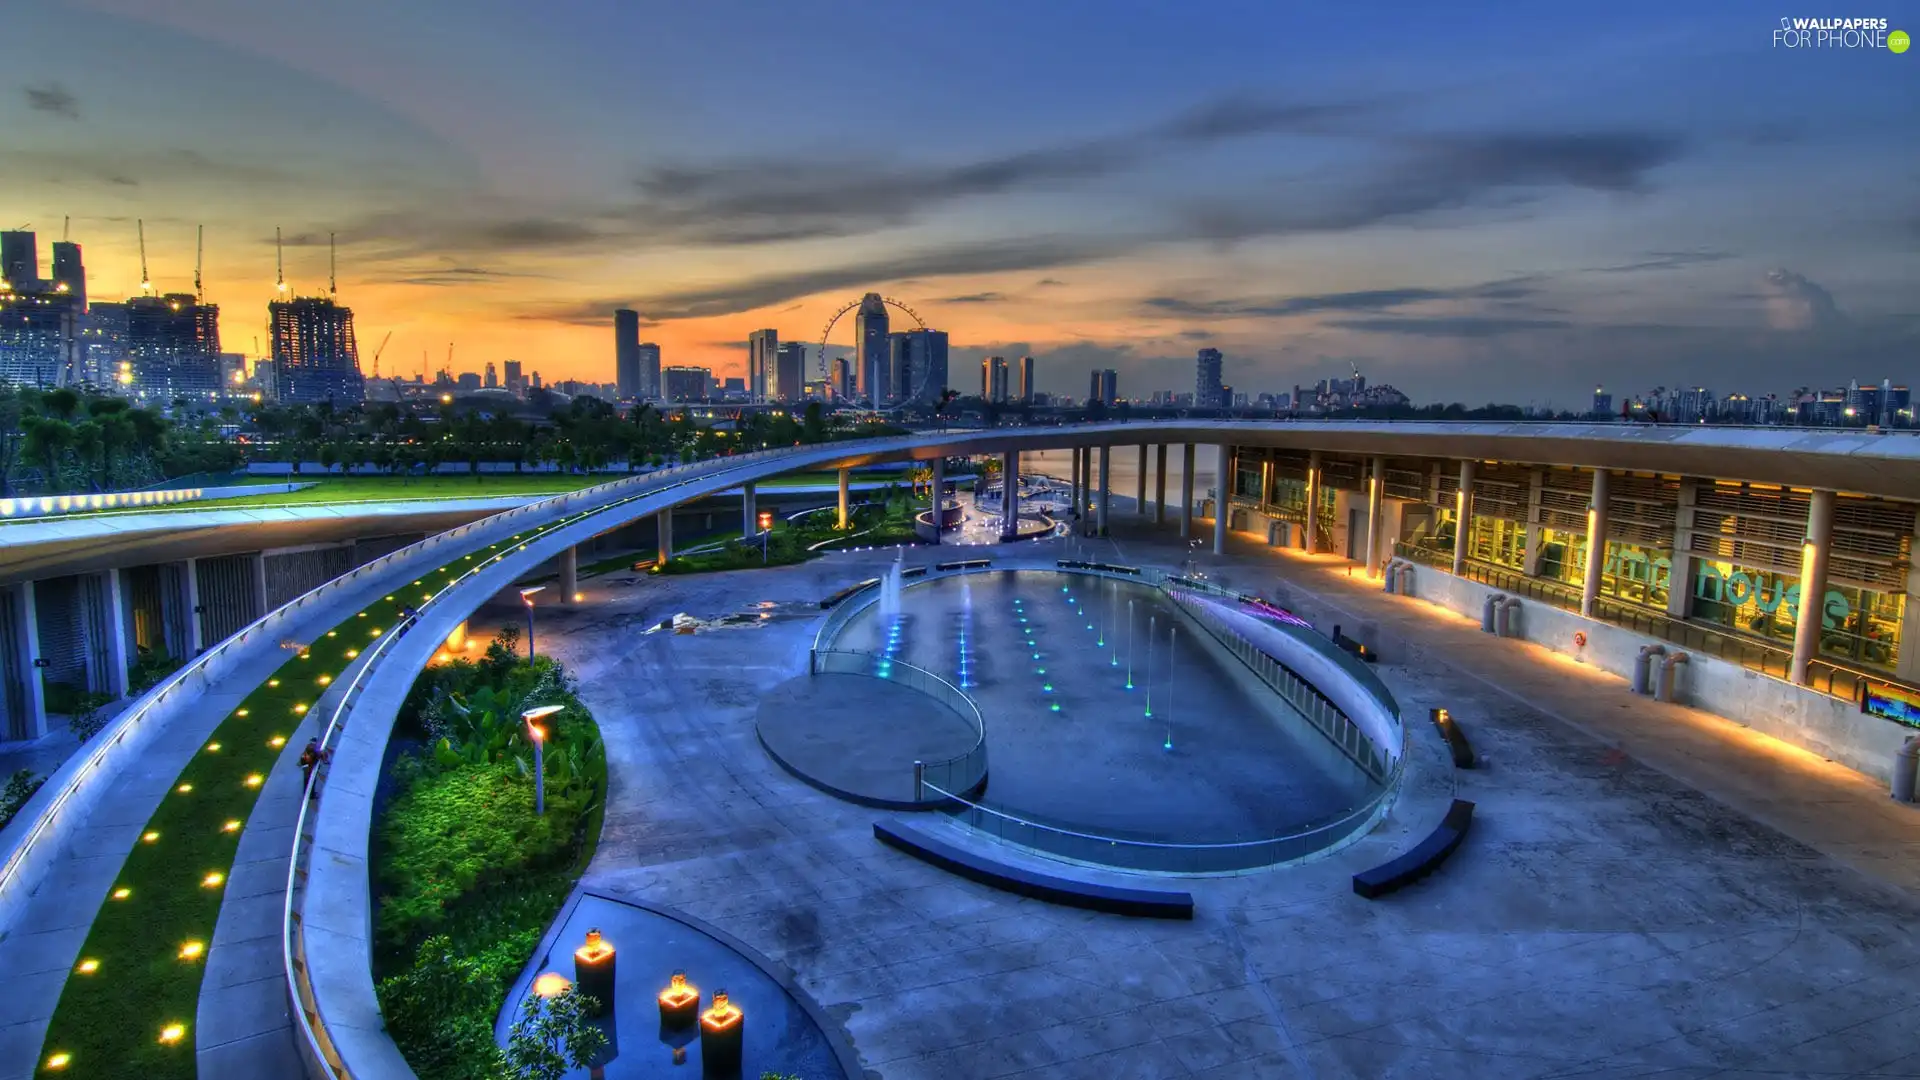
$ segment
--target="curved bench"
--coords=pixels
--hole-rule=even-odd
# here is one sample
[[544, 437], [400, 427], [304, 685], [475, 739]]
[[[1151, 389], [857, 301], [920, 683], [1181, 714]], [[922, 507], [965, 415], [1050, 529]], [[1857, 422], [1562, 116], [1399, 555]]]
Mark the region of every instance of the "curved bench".
[[1354, 893], [1368, 899], [1375, 899], [1411, 884], [1427, 876], [1443, 864], [1464, 839], [1471, 825], [1475, 803], [1456, 799], [1452, 803], [1441, 824], [1417, 846], [1387, 863], [1355, 875], [1352, 880]]
[[1181, 891], [1119, 887], [1050, 874], [990, 859], [931, 835], [909, 823], [896, 820], [875, 821], [873, 833], [880, 842], [954, 874], [997, 888], [1042, 901], [1115, 914], [1166, 919], [1193, 919], [1192, 894]]
[[1474, 769], [1476, 758], [1470, 741], [1447, 709], [1437, 708], [1430, 711], [1431, 720], [1448, 745], [1454, 766], [1460, 769]]

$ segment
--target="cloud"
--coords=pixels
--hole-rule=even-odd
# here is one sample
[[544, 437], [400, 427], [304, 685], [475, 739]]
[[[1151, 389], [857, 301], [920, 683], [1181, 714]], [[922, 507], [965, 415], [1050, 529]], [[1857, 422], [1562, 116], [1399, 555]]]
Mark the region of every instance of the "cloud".
[[1453, 300], [1519, 300], [1536, 294], [1535, 277], [1522, 277], [1453, 289], [1409, 287], [1255, 300], [1197, 300], [1168, 296], [1149, 297], [1139, 302], [1142, 313], [1149, 316], [1163, 315], [1190, 318], [1284, 317], [1329, 312], [1384, 311], [1422, 303]]
[[997, 303], [1008, 298], [1002, 293], [993, 291], [983, 292], [938, 298], [933, 303], [958, 304]]
[[1588, 273], [1628, 273], [1673, 270], [1689, 266], [1723, 261], [1733, 257], [1730, 253], [1713, 251], [1678, 252], [1665, 251], [1651, 251], [1643, 254], [1639, 261], [1619, 265], [1590, 268]]
[[546, 275], [491, 270], [483, 268], [462, 266], [450, 266], [424, 270], [410, 274], [380, 279], [374, 279], [375, 283], [436, 287], [468, 287], [512, 279], [540, 278]]
[[49, 82], [41, 85], [28, 85], [22, 88], [30, 110], [76, 121], [82, 117], [77, 97], [58, 82]]
[[1374, 317], [1331, 321], [1328, 325], [1334, 328], [1368, 333], [1463, 338], [1491, 338], [1509, 335], [1572, 328], [1575, 324], [1567, 320], [1512, 318], [1461, 315], [1456, 316], [1404, 317]]
[[1784, 269], [1774, 269], [1767, 273], [1762, 284], [1767, 322], [1772, 329], [1783, 331], [1809, 331], [1833, 328], [1846, 322], [1831, 294], [1827, 290], [1797, 273]]
[[[1057, 278], [1048, 277], [1041, 279], [1035, 283], [1035, 287], [1056, 287], [1065, 286], [1067, 282]], [[1916, 231], [1920, 231], [1920, 218], [1916, 218], [1914, 223]]]
[[1539, 197], [1546, 189], [1569, 188], [1616, 194], [1645, 192], [1649, 172], [1681, 158], [1686, 146], [1679, 137], [1652, 132], [1593, 132], [1564, 134], [1511, 133], [1416, 140], [1411, 150], [1356, 174], [1336, 177], [1312, 190], [1280, 200], [1266, 193], [1252, 206], [1221, 202], [1189, 208], [1185, 219], [1200, 236], [1221, 241], [1324, 232], [1351, 231], [1494, 202], [1517, 205]]

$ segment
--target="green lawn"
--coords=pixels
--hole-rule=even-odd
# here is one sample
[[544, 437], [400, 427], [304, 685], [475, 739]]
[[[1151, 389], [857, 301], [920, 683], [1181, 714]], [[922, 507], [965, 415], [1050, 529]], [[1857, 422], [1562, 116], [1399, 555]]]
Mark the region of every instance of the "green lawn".
[[[218, 725], [208, 741], [173, 781], [173, 788], [150, 819], [93, 922], [76, 969], [65, 984], [42, 1047], [41, 1076], [137, 1076], [153, 1080], [190, 1080], [196, 1075], [194, 1022], [208, 948], [240, 835], [267, 775], [284, 752], [299, 753], [291, 735], [328, 684], [362, 651], [390, 630], [401, 605], [421, 606], [431, 594], [492, 555], [530, 538], [525, 533], [448, 563], [350, 617], [290, 658]], [[67, 1055], [61, 1066], [54, 1066], [55, 1055]]]

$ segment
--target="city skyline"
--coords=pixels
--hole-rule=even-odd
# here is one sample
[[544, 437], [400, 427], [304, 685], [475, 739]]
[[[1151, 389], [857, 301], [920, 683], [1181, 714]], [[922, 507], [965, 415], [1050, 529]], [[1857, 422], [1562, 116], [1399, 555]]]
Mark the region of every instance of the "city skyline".
[[[1114, 368], [1125, 387], [1189, 386], [1197, 348], [1219, 347], [1236, 392], [1279, 390], [1357, 365], [1419, 400], [1582, 403], [1593, 386], [1705, 385], [1756, 393], [1880, 377], [1909, 378], [1920, 323], [1915, 147], [1892, 134], [1920, 105], [1920, 57], [1854, 50], [1783, 52], [1771, 46], [1772, 17], [1731, 5], [1500, 16], [1386, 7], [1355, 17], [1226, 5], [1177, 16], [1098, 10], [1090, 48], [1064, 49], [1070, 4], [1012, 44], [991, 33], [994, 18], [948, 21], [910, 94], [839, 79], [776, 94], [716, 57], [760, 40], [783, 39], [833, 65], [853, 47], [797, 13], [759, 4], [726, 13], [571, 3], [560, 20], [509, 11], [405, 12], [377, 42], [352, 31], [372, 8], [351, 1], [322, 11], [195, 2], [156, 14], [124, 1], [36, 6], [0, 45], [0, 119], [12, 137], [0, 160], [0, 223], [83, 244], [92, 298], [115, 301], [140, 293], [134, 219], [144, 217], [155, 292], [186, 292], [193, 275], [195, 225], [207, 224], [206, 290], [234, 347], [265, 339], [277, 224], [285, 228], [288, 284], [307, 295], [325, 288], [327, 232], [340, 235], [340, 294], [366, 343], [392, 332], [385, 371], [433, 374], [453, 341], [463, 366], [517, 360], [555, 380], [615, 381], [606, 327], [615, 308], [633, 308], [667, 362], [743, 377], [747, 334], [762, 327], [810, 344], [835, 309], [869, 290], [900, 298], [952, 334], [951, 372], [990, 356], [1038, 356], [1038, 390], [1076, 395], [1088, 370]], [[623, 84], [612, 43], [643, 22], [649, 39], [682, 42], [657, 60], [681, 107]], [[513, 57], [538, 60], [539, 87], [509, 95], [485, 74]], [[980, 87], [966, 57], [1002, 51], [1017, 77]], [[888, 11], [903, 34], [938, 15]], [[853, 354], [853, 319], [844, 319], [831, 354]], [[1092, 73], [1116, 63], [1131, 73], [1119, 88]]]

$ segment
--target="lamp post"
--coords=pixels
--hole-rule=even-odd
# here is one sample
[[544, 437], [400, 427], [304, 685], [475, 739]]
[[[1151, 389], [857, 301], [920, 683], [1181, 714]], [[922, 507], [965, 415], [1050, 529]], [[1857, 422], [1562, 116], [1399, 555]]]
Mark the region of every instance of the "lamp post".
[[759, 511], [757, 515], [757, 525], [761, 534], [763, 554], [763, 566], [768, 562], [768, 546], [773, 525], [773, 513], [769, 511]]
[[525, 710], [522, 715], [527, 724], [534, 749], [536, 815], [544, 815], [544, 745], [547, 735], [546, 729], [540, 725], [538, 721], [563, 710], [561, 705], [547, 705]]
[[534, 586], [519, 590], [521, 598], [526, 609], [527, 616], [529, 659], [533, 658], [535, 654], [534, 625], [534, 603], [532, 597], [539, 592], [544, 590], [545, 586]]

